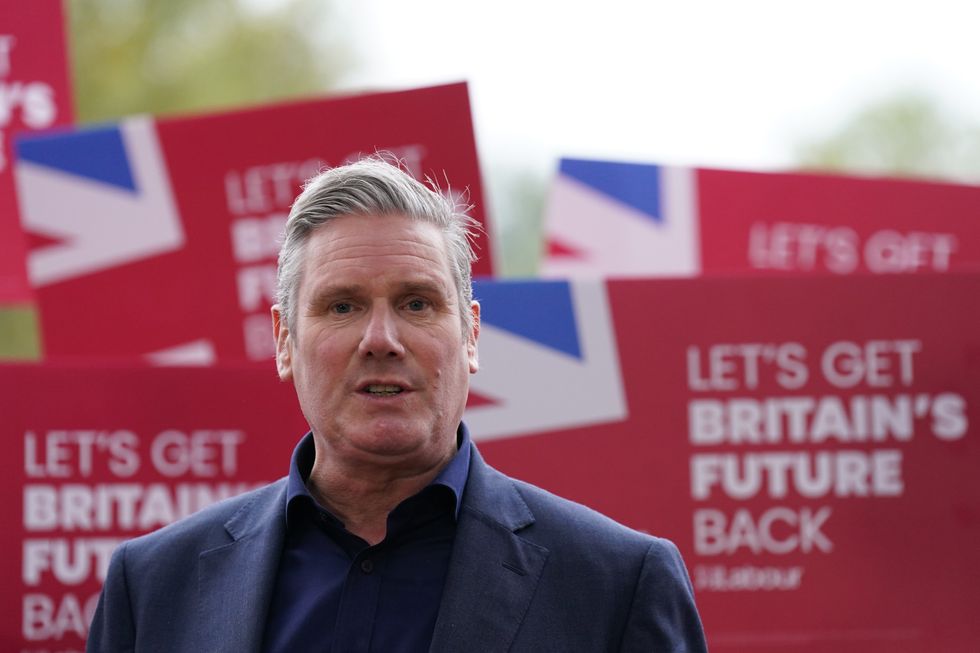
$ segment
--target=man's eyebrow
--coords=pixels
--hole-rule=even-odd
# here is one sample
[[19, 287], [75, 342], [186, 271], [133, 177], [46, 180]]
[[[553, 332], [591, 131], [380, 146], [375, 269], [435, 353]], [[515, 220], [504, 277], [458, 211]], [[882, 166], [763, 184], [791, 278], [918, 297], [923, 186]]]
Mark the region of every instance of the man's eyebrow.
[[[326, 299], [337, 297], [356, 297], [368, 292], [365, 286], [361, 284], [333, 284], [328, 282], [313, 289], [309, 299], [310, 303], [318, 303]], [[442, 296], [453, 296], [453, 290], [435, 279], [410, 279], [398, 283], [394, 289], [400, 294], [409, 294], [413, 293], [430, 295], [435, 294]]]
[[357, 296], [364, 291], [364, 287], [357, 284], [349, 284], [339, 285], [326, 283], [318, 287], [314, 288], [310, 295], [309, 300], [312, 303], [317, 303], [326, 298], [341, 297], [350, 297]]
[[400, 283], [400, 291], [407, 293], [412, 293], [427, 294], [436, 293], [441, 295], [446, 294], [451, 294], [442, 283], [426, 280], [408, 280]]

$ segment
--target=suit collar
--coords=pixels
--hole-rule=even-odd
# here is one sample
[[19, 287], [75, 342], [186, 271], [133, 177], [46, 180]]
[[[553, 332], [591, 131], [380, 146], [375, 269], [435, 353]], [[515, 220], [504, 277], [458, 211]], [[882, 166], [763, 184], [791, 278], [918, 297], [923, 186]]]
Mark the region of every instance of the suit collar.
[[487, 465], [474, 445], [471, 452], [470, 474], [463, 498], [463, 508], [475, 513], [481, 514], [484, 520], [488, 520], [511, 532], [516, 532], [534, 523], [535, 517], [517, 488], [513, 480]]
[[486, 465], [474, 446], [471, 453], [470, 469], [446, 584], [430, 650], [434, 653], [474, 649], [477, 645], [482, 650], [508, 650], [523, 620], [538, 583], [548, 555], [548, 550], [521, 537], [518, 533], [534, 523], [534, 517], [513, 481]]
[[202, 650], [218, 652], [258, 652], [261, 646], [267, 612], [275, 582], [285, 531], [285, 505], [286, 485], [284, 479], [256, 493], [253, 499], [234, 514], [224, 525], [232, 542], [200, 553], [198, 568], [199, 600], [198, 624], [201, 629], [197, 641], [206, 643]]
[[[475, 446], [470, 451], [470, 465], [449, 571], [430, 650], [434, 653], [467, 650], [508, 650], [519, 629], [541, 577], [549, 550], [521, 537], [520, 532], [534, 523], [534, 516], [512, 480], [486, 465]], [[196, 626], [202, 649], [219, 653], [258, 652], [261, 646], [271, 594], [274, 588], [285, 532], [286, 479], [261, 490], [224, 524], [231, 542], [200, 553], [198, 570], [199, 598]]]
[[[315, 462], [316, 452], [314, 436], [311, 430], [299, 441], [292, 454], [286, 488], [286, 512], [287, 528], [290, 523], [290, 514], [294, 509], [294, 502], [309, 502], [335, 517], [313, 497], [306, 484], [309, 478]], [[456, 431], [457, 452], [450, 461], [428, 485], [442, 485], [450, 490], [454, 499], [454, 517], [458, 518], [462, 503], [462, 496], [467, 483], [470, 455], [472, 445], [467, 427], [462, 422]], [[343, 527], [338, 519], [337, 524]]]

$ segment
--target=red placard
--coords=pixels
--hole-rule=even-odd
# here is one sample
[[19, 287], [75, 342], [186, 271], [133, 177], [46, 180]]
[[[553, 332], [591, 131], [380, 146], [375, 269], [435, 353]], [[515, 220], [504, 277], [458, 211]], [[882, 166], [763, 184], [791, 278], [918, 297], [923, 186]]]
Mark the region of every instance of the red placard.
[[68, 78], [61, 0], [34, 0], [27, 2], [4, 0], [0, 3], [0, 244], [3, 254], [0, 258], [0, 304], [26, 303], [33, 300], [25, 269], [25, 247], [17, 215], [17, 205], [12, 168], [14, 138], [17, 134], [72, 123], [73, 110]]
[[[546, 282], [481, 281], [474, 290], [483, 304], [479, 372], [471, 380], [471, 402], [465, 418], [487, 460], [504, 471], [605, 512], [621, 522], [675, 540], [686, 558], [712, 651], [814, 652], [973, 652], [980, 631], [972, 613], [980, 598], [980, 481], [980, 421], [980, 274], [953, 273], [836, 277]], [[16, 525], [0, 580], [8, 587], [0, 640], [33, 653], [77, 647], [111, 542], [158, 525], [231, 488], [220, 484], [261, 482], [284, 475], [290, 451], [305, 427], [290, 385], [279, 383], [269, 368], [0, 368], [0, 403], [5, 437], [16, 445], [5, 467], [8, 492], [2, 523]]]
[[[574, 313], [572, 348], [544, 329], [535, 334], [518, 316], [528, 294], [545, 304], [545, 294], [528, 285], [476, 289], [487, 296], [481, 340], [481, 372], [473, 378], [473, 392], [496, 403], [472, 406], [467, 416], [475, 433], [497, 437], [480, 445], [488, 459], [506, 471], [592, 506], [632, 526], [676, 540], [689, 567], [712, 651], [849, 652], [974, 652], [980, 633], [973, 611], [980, 600], [980, 347], [980, 275], [952, 273], [835, 277], [580, 281], [568, 284], [571, 311], [562, 312], [560, 299], [529, 320], [543, 321], [553, 333], [571, 333], [565, 314]], [[606, 378], [602, 362], [618, 358], [617, 377]], [[533, 419], [541, 420], [536, 436], [520, 429]], [[575, 377], [575, 370], [591, 369], [592, 385]]]
[[719, 273], [748, 270], [761, 272], [849, 274], [855, 272], [887, 273], [933, 271], [940, 272], [980, 265], [980, 221], [975, 210], [980, 200], [980, 187], [956, 184], [795, 174], [768, 174], [699, 169], [697, 177], [703, 273]]
[[119, 541], [156, 528], [218, 500], [286, 475], [291, 450], [306, 427], [290, 384], [280, 384], [271, 370], [245, 369], [118, 368], [40, 367], [0, 367], [0, 400], [4, 417], [3, 436], [13, 449], [4, 466], [5, 497], [2, 520], [6, 526], [0, 642], [4, 651], [81, 651], [111, 552]]
[[[17, 175], [25, 230], [37, 237], [27, 261], [41, 311], [45, 356], [145, 356], [157, 362], [211, 363], [217, 360], [266, 360], [273, 354], [268, 310], [274, 294], [277, 240], [292, 201], [304, 181], [326, 165], [337, 165], [359, 155], [381, 150], [394, 152], [417, 177], [432, 176], [448, 192], [474, 204], [473, 215], [485, 226], [482, 193], [466, 85], [458, 84], [416, 90], [345, 97], [193, 118], [166, 120], [130, 119], [118, 125], [94, 128], [63, 136], [26, 140], [19, 143]], [[482, 276], [492, 273], [491, 239], [486, 232], [476, 242], [481, 258], [474, 271]]]
[[935, 182], [787, 173], [759, 173], [671, 167], [645, 164], [563, 159], [551, 189], [546, 218], [547, 250], [541, 271], [548, 277], [615, 277], [690, 276], [720, 273], [769, 274], [939, 272], [980, 267], [980, 222], [974, 212], [980, 200], [980, 187]]

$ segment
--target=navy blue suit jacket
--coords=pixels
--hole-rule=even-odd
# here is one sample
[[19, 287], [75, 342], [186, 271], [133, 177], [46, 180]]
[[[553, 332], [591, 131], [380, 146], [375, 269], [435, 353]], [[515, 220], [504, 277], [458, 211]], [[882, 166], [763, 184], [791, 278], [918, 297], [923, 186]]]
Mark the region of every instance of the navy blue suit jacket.
[[[488, 466], [474, 447], [446, 584], [430, 650], [434, 652], [657, 652], [706, 651], [706, 646], [688, 575], [673, 543], [628, 529], [589, 509], [502, 474]], [[87, 652], [245, 653], [259, 651], [285, 533], [285, 484], [284, 480], [218, 504], [160, 530], [121, 545], [114, 554], [90, 632]]]

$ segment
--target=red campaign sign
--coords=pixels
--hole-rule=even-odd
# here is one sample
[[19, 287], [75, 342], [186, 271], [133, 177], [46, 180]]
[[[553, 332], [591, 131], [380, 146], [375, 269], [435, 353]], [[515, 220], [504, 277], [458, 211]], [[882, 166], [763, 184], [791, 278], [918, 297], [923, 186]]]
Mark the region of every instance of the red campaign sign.
[[[345, 97], [192, 118], [160, 120], [135, 119], [65, 135], [19, 142], [17, 176], [25, 230], [36, 238], [27, 263], [40, 308], [44, 351], [49, 359], [67, 356], [147, 357], [156, 362], [212, 363], [217, 360], [266, 360], [274, 354], [268, 310], [274, 295], [277, 239], [301, 183], [324, 166], [337, 165], [365, 153], [392, 151], [417, 177], [430, 176], [447, 192], [475, 206], [473, 216], [487, 228], [466, 84], [457, 84], [416, 90]], [[476, 242], [481, 258], [474, 271], [482, 276], [492, 274], [490, 228]]]
[[748, 270], [758, 271], [845, 274], [855, 272], [885, 273], [931, 271], [942, 272], [980, 264], [980, 222], [975, 211], [980, 199], [980, 187], [939, 183], [794, 174], [781, 175], [713, 170], [698, 170], [698, 197], [701, 235], [702, 271], [708, 273]]
[[[980, 321], [980, 274], [948, 274], [722, 278], [515, 283], [501, 282], [477, 287], [485, 318], [481, 333], [481, 371], [473, 379], [472, 393], [480, 398], [467, 417], [488, 459], [505, 471], [593, 507], [633, 527], [668, 537], [678, 544], [689, 568], [712, 652], [975, 652], [980, 633], [974, 612], [980, 601]], [[574, 375], [587, 369], [592, 384]], [[526, 307], [544, 305], [537, 316]], [[610, 357], [616, 377], [607, 377]]]
[[12, 167], [14, 137], [18, 134], [72, 123], [73, 111], [68, 76], [61, 0], [34, 0], [27, 2], [16, 0], [1, 0], [0, 5], [0, 242], [2, 249], [0, 260], [0, 304], [27, 303], [33, 299], [25, 268], [25, 246], [17, 215], [17, 204]]
[[26, 367], [0, 367], [0, 391], [4, 439], [13, 446], [3, 474], [5, 486], [2, 522], [8, 526], [4, 556], [0, 648], [8, 652], [76, 651], [81, 652], [112, 550], [119, 541], [156, 528], [225, 497], [269, 482], [287, 474], [291, 450], [306, 428], [291, 385], [280, 383], [272, 370], [238, 369]]
[[[812, 652], [972, 652], [980, 633], [973, 612], [980, 598], [980, 482], [980, 412], [980, 274], [880, 276], [547, 282], [481, 281], [474, 290], [483, 304], [479, 373], [472, 377], [467, 422], [488, 461], [503, 470], [677, 543], [687, 561], [712, 651]], [[5, 437], [16, 444], [3, 475], [9, 485], [3, 524], [16, 525], [0, 581], [6, 586], [0, 642], [31, 653], [79, 646], [108, 554], [118, 540], [158, 526], [224, 495], [284, 475], [291, 449], [305, 428], [291, 385], [278, 382], [271, 367], [163, 368], [0, 367], [0, 401]]]
[[974, 212], [980, 200], [980, 187], [933, 182], [807, 174], [745, 172], [668, 167], [655, 165], [563, 159], [551, 190], [546, 217], [546, 237], [548, 248], [542, 271], [547, 276], [684, 276], [734, 272], [811, 274], [832, 274], [946, 271], [980, 266], [980, 223]]

